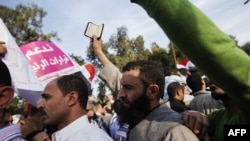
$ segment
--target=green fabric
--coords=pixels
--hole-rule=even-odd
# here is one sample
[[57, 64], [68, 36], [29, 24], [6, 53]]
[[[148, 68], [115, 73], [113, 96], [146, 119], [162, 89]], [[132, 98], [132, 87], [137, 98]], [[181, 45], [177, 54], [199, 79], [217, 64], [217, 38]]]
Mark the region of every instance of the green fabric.
[[221, 31], [216, 25], [195, 6], [187, 0], [130, 0], [133, 2], [138, 4], [144, 8], [147, 12], [159, 25], [164, 31], [171, 41], [188, 56], [195, 65], [211, 79], [220, 85], [232, 98], [247, 117], [250, 117], [250, 110], [247, 109], [250, 107], [250, 57], [243, 51], [237, 47], [233, 39], [232, 39], [226, 34]]
[[227, 113], [225, 109], [221, 109], [216, 111], [215, 111], [210, 114], [207, 116], [209, 124], [210, 125], [208, 130], [209, 132], [209, 136], [214, 138], [215, 141], [224, 141], [224, 125], [233, 125], [246, 124], [250, 124], [249, 119], [245, 118], [243, 113], [239, 111], [236, 113], [230, 118], [228, 118]]

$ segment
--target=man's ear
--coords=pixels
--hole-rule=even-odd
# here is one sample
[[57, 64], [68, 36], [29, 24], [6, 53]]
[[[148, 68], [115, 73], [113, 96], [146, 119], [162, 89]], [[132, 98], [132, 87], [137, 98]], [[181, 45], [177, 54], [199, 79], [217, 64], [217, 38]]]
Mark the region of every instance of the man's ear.
[[183, 92], [183, 90], [182, 89], [178, 89], [176, 92], [177, 97], [178, 96], [181, 96]]
[[154, 99], [155, 96], [156, 98], [159, 94], [159, 86], [155, 84], [151, 84], [150, 86], [149, 84], [147, 91], [148, 89], [148, 95], [150, 99]]
[[67, 103], [70, 107], [71, 106], [75, 105], [78, 101], [78, 93], [75, 91], [73, 91], [68, 94], [67, 95]]
[[4, 108], [8, 106], [9, 102], [10, 104], [14, 96], [14, 91], [11, 87], [7, 87], [4, 89], [3, 90], [0, 96], [0, 108]]

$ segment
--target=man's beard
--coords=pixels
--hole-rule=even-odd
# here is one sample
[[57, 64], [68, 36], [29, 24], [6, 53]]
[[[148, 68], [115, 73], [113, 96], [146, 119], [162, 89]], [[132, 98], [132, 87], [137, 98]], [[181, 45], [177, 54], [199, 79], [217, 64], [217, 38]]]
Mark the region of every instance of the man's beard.
[[146, 93], [144, 93], [141, 97], [132, 102], [130, 106], [127, 108], [122, 105], [121, 110], [121, 112], [119, 116], [119, 124], [121, 125], [125, 123], [129, 124], [129, 128], [131, 129], [136, 126], [137, 122], [138, 123], [145, 118], [150, 111], [151, 111], [150, 106], [150, 102], [146, 95]]

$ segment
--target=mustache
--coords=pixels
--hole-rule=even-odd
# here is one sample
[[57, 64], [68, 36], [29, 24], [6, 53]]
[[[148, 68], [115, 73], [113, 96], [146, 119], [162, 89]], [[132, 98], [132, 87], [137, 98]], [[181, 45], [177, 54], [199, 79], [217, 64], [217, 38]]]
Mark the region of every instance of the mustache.
[[35, 117], [39, 117], [47, 114], [46, 113], [43, 109], [38, 109], [34, 116]]
[[119, 98], [119, 100], [118, 98], [119, 102], [124, 103], [130, 103], [130, 101], [125, 98]]

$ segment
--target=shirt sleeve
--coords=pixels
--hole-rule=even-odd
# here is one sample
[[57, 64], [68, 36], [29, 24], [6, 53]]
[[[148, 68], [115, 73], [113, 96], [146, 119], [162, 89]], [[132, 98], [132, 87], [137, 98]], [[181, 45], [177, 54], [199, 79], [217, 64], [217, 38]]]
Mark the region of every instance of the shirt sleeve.
[[121, 72], [120, 71], [114, 64], [110, 63], [106, 65], [105, 65], [101, 71], [99, 75], [100, 78], [106, 83], [107, 83], [108, 86], [112, 91], [113, 92], [117, 93], [120, 88], [120, 80], [122, 76]]

